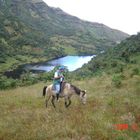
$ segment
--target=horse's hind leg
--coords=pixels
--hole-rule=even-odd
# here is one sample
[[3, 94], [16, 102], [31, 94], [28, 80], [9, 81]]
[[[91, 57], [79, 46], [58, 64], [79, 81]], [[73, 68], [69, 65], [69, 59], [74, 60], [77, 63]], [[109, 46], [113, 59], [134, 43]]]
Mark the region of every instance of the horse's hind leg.
[[52, 96], [52, 100], [51, 101], [54, 108], [56, 107], [54, 103], [55, 99], [55, 96]]
[[46, 109], [48, 105], [48, 102], [51, 96], [49, 96], [47, 97], [45, 103], [46, 101]]

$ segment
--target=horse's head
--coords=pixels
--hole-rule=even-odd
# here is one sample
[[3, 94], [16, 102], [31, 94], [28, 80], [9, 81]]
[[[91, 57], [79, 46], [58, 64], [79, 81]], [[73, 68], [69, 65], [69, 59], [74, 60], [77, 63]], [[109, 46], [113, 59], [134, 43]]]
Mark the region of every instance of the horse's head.
[[86, 104], [86, 100], [87, 96], [86, 94], [86, 90], [82, 90], [80, 93], [80, 97], [83, 104]]

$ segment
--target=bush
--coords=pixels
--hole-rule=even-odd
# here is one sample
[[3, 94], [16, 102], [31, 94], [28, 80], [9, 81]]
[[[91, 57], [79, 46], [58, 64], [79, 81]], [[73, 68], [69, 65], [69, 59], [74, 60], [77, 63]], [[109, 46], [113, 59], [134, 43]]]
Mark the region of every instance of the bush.
[[17, 87], [19, 84], [19, 80], [17, 80], [10, 78], [5, 77], [7, 76], [2, 76], [0, 79], [0, 89], [4, 90], [2, 89], [8, 89]]
[[112, 83], [115, 87], [119, 88], [121, 86], [122, 82], [123, 78], [124, 80], [124, 75], [122, 74], [117, 74], [113, 75], [112, 79]]
[[52, 72], [47, 72], [45, 73], [41, 73], [39, 76], [39, 80], [47, 82], [48, 81], [52, 81], [53, 79], [53, 77], [54, 73]]
[[28, 72], [23, 74], [22, 74], [20, 78], [21, 78], [21, 84], [22, 86], [26, 85], [30, 85], [34, 84], [38, 82], [38, 76], [37, 76], [30, 72]]
[[139, 75], [140, 74], [140, 70], [137, 68], [133, 68], [132, 70], [131, 77], [133, 77], [135, 75]]

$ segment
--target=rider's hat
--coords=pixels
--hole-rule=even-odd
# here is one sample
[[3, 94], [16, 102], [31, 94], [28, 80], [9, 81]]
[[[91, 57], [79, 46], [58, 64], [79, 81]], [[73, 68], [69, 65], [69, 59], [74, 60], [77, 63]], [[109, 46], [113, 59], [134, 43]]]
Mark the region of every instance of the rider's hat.
[[65, 67], [63, 66], [61, 66], [57, 69], [61, 70], [65, 70]]

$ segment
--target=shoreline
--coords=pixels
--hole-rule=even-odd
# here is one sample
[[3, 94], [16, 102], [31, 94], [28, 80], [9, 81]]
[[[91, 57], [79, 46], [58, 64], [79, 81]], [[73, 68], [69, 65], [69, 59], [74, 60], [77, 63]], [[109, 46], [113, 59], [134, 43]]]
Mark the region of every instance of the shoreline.
[[30, 71], [34, 73], [38, 73], [45, 72], [45, 70], [40, 70], [28, 69], [28, 66], [32, 66], [31, 67], [35, 65], [40, 66], [40, 65], [44, 65], [51, 61], [52, 61], [62, 58], [69, 56], [80, 56], [78, 57], [82, 56], [80, 57], [84, 56], [82, 57], [90, 56], [94, 56], [92, 55], [62, 55], [64, 56], [60, 56], [56, 58], [56, 57], [44, 60], [44, 61], [35, 62], [29, 63], [31, 62], [23, 64], [22, 64], [18, 66], [14, 69], [8, 71], [8, 70], [3, 73], [3, 75], [9, 78], [18, 79], [19, 79], [21, 74], [25, 72], [26, 73], [28, 71]]

